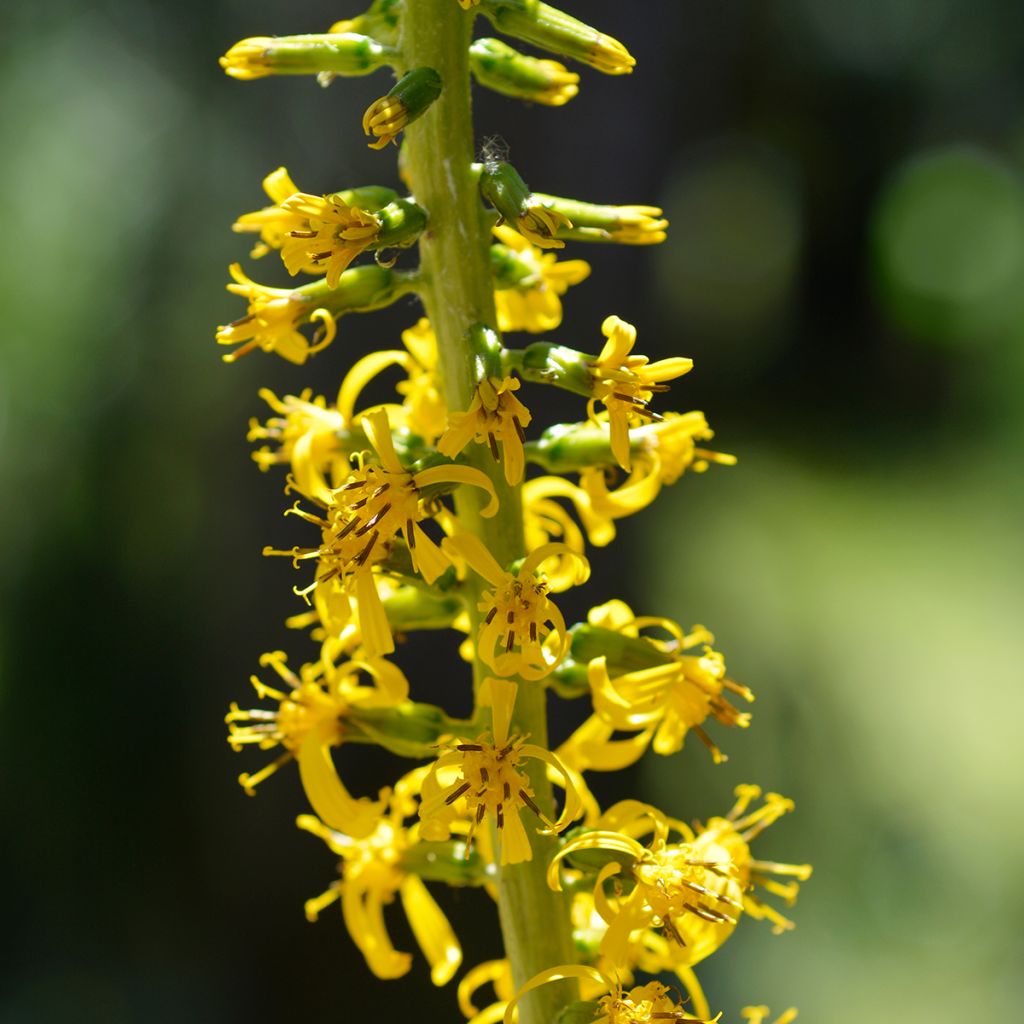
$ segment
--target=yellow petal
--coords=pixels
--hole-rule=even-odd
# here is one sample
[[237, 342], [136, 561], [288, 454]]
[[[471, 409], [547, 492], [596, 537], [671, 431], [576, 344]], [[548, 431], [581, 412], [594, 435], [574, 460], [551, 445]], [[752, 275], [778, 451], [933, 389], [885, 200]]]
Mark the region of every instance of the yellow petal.
[[363, 954], [369, 968], [380, 979], [393, 979], [405, 975], [410, 970], [412, 958], [410, 954], [397, 952], [392, 945], [384, 923], [381, 894], [378, 890], [355, 884], [356, 879], [344, 881], [342, 896], [342, 909], [346, 926], [353, 940]]
[[404, 909], [413, 933], [431, 968], [432, 982], [439, 987], [446, 984], [454, 975], [463, 960], [460, 946], [447, 919], [421, 879], [415, 875], [406, 875], [401, 884], [400, 893]]
[[498, 501], [492, 481], [482, 471], [469, 467], [452, 465], [432, 467], [416, 474], [413, 479], [414, 484], [420, 489], [436, 484], [449, 482], [468, 485], [480, 488], [488, 493], [490, 500], [481, 511], [481, 515], [489, 518], [498, 511]]
[[300, 746], [297, 757], [303, 788], [315, 812], [329, 826], [356, 838], [364, 838], [370, 835], [376, 827], [385, 803], [353, 798], [341, 782], [331, 757], [329, 738], [336, 727], [333, 722], [326, 722], [311, 731]]
[[390, 350], [372, 353], [356, 362], [345, 377], [339, 390], [336, 405], [346, 423], [351, 422], [354, 412], [356, 402], [361, 392], [371, 380], [391, 365], [407, 366], [409, 359], [407, 353], [397, 350]]
[[512, 715], [519, 685], [510, 680], [486, 677], [481, 685], [478, 697], [479, 706], [490, 706], [492, 710], [492, 736], [496, 746], [503, 746], [508, 739]]

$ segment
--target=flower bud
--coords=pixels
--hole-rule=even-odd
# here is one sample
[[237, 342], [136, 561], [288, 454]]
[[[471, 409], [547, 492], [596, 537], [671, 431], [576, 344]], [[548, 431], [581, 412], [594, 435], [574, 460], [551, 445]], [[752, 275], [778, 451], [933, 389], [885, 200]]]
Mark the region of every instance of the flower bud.
[[249, 80], [276, 74], [292, 75], [329, 73], [333, 75], [358, 76], [367, 74], [388, 63], [396, 54], [395, 50], [369, 37], [351, 33], [337, 33], [271, 37], [251, 37], [237, 43], [218, 61], [228, 75], [241, 80]]
[[552, 106], [561, 106], [577, 95], [579, 76], [569, 71], [559, 62], [534, 58], [523, 54], [497, 39], [483, 38], [475, 41], [470, 48], [470, 66], [473, 74], [481, 85], [508, 96]]
[[550, 209], [533, 194], [515, 168], [509, 162], [487, 162], [483, 168], [480, 181], [481, 193], [497, 210], [503, 221], [507, 221], [514, 226], [519, 233], [540, 248], [563, 248], [565, 243], [555, 236], [563, 230], [572, 227], [571, 221], [562, 214]]
[[613, 38], [553, 7], [535, 0], [483, 0], [481, 10], [498, 31], [554, 53], [577, 60], [607, 74], [631, 74], [636, 62], [623, 45]]
[[370, 148], [381, 149], [394, 140], [411, 123], [424, 114], [429, 107], [441, 95], [442, 85], [440, 77], [434, 69], [427, 67], [419, 67], [410, 71], [385, 95], [370, 105], [363, 116], [363, 129], [365, 134], [375, 136], [375, 140], [369, 143]]

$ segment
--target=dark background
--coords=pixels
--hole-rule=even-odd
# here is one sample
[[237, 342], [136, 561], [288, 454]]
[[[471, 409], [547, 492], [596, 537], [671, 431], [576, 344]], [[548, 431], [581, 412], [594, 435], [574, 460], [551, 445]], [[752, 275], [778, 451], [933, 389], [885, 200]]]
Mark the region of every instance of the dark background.
[[[794, 796], [799, 810], [764, 837], [761, 855], [816, 863], [787, 937], [749, 920], [702, 972], [712, 1004], [733, 1021], [744, 1003], [797, 1004], [808, 1022], [1012, 1020], [1021, 997], [1020, 659], [1024, 264], [1024, 8], [1012, 0], [573, 1], [567, 8], [624, 41], [639, 60], [634, 76], [608, 79], [584, 68], [580, 97], [557, 111], [478, 94], [478, 136], [500, 134], [532, 187], [585, 199], [663, 204], [673, 228], [659, 249], [567, 249], [593, 263], [593, 277], [570, 294], [559, 340], [595, 350], [601, 318], [612, 311], [639, 325], [641, 352], [693, 355], [697, 369], [672, 390], [675, 408], [703, 408], [740, 466], [684, 479], [595, 559], [595, 577], [569, 612], [621, 595], [639, 611], [711, 626], [734, 674], [758, 693], [752, 730], [720, 736], [732, 760], [715, 769], [699, 744], [596, 787], [604, 798], [629, 791], [688, 818], [722, 810], [735, 783], [752, 780]], [[258, 556], [281, 533], [281, 478], [258, 474], [244, 438], [248, 417], [265, 414], [256, 389], [334, 391], [345, 368], [370, 349], [393, 346], [419, 313], [411, 300], [379, 315], [345, 318], [334, 346], [304, 369], [258, 353], [228, 368], [212, 340], [214, 326], [241, 314], [223, 288], [227, 264], [247, 253], [230, 221], [261, 203], [260, 177], [282, 163], [309, 192], [395, 179], [394, 151], [368, 151], [358, 125], [363, 108], [389, 87], [385, 73], [320, 89], [308, 78], [235, 83], [220, 73], [215, 58], [244, 35], [319, 31], [353, 11], [310, 0], [14, 2], [0, 10], [0, 307], [4, 312], [0, 346], [0, 718], [3, 914], [10, 945], [0, 970], [0, 1021], [78, 1022], [393, 1019], [458, 1020], [453, 989], [433, 990], [421, 959], [403, 983], [371, 978], [334, 911], [308, 926], [301, 905], [334, 877], [332, 855], [291, 823], [304, 808], [296, 773], [280, 773], [248, 801], [234, 780], [261, 760], [230, 753], [221, 720], [228, 701], [244, 698], [260, 652], [284, 646], [297, 664], [312, 648], [281, 624], [297, 608], [290, 567]], [[465, 702], [465, 679], [449, 638], [432, 638], [403, 654], [418, 698]], [[492, 912], [484, 895], [468, 891], [448, 901], [470, 963], [499, 952]], [[400, 949], [412, 942], [397, 911], [393, 932]]]

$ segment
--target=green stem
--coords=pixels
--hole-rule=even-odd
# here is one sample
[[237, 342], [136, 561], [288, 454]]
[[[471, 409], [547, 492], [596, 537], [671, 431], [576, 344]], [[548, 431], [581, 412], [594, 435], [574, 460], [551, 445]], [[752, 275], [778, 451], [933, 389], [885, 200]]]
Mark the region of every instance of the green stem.
[[[474, 324], [496, 325], [490, 264], [490, 222], [479, 197], [471, 112], [468, 50], [471, 38], [472, 12], [463, 12], [455, 0], [405, 0], [400, 47], [406, 67], [429, 66], [439, 72], [443, 87], [441, 98], [405, 134], [404, 163], [416, 201], [428, 211], [429, 227], [420, 240], [422, 279], [419, 288], [437, 340], [443, 391], [450, 410], [466, 410], [474, 396], [476, 364], [468, 345], [468, 332]], [[506, 952], [517, 987], [543, 969], [575, 960], [566, 897], [547, 888], [545, 868], [555, 848], [554, 838], [534, 836], [532, 860], [500, 871], [499, 912]], [[507, 564], [525, 554], [519, 489], [507, 486], [501, 469], [480, 446], [469, 446], [468, 460], [491, 477], [500, 501], [500, 510], [494, 518], [482, 519], [475, 488], [462, 488], [455, 499], [462, 528], [478, 534], [500, 563]], [[546, 701], [543, 685], [521, 682], [513, 726], [540, 745], [547, 745]], [[578, 996], [573, 985], [565, 983], [541, 988], [521, 1003], [520, 1024], [550, 1024], [566, 1004]], [[539, 806], [550, 811], [553, 805], [551, 788], [542, 769], [530, 773]], [[476, 604], [482, 583], [471, 573], [469, 605], [473, 635], [480, 624]], [[478, 660], [473, 672], [478, 687], [487, 670]]]

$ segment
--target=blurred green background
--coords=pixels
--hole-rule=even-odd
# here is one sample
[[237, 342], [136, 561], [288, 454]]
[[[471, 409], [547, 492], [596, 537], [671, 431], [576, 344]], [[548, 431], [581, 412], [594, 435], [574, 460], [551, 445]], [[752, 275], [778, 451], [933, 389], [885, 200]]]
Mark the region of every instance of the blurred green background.
[[[1024, 397], [1024, 8], [1013, 0], [719, 0], [567, 3], [568, 8], [624, 41], [640, 61], [636, 75], [612, 80], [584, 70], [581, 95], [563, 110], [527, 109], [494, 95], [478, 96], [479, 136], [500, 134], [534, 188], [591, 200], [661, 203], [673, 227], [658, 250], [582, 249], [595, 273], [571, 293], [559, 339], [591, 349], [609, 311], [638, 324], [644, 353], [693, 355], [697, 369], [672, 391], [675, 408], [703, 408], [739, 467], [684, 479], [595, 559], [596, 576], [572, 610], [621, 595], [639, 611], [712, 627], [735, 675], [758, 693], [752, 730], [720, 736], [732, 760], [715, 769], [699, 744], [596, 787], [605, 797], [640, 792], [687, 818], [720, 811], [736, 782], [755, 781], [795, 797], [799, 811], [764, 836], [761, 855], [816, 863], [786, 937], [749, 921], [702, 972], [712, 1003], [732, 1020], [747, 1001], [799, 1006], [807, 1022], [1016, 1020], [1022, 987], [1021, 653]], [[235, 214], [261, 205], [260, 177], [281, 163], [311, 192], [395, 179], [393, 152], [369, 152], [358, 128], [362, 109], [388, 86], [384, 76], [319, 87], [305, 79], [230, 82], [215, 58], [243, 35], [315, 31], [355, 11], [312, 0], [15, 1], [0, 9], [0, 218], [7, 242], [0, 254], [0, 522], [0, 725], [4, 915], [10, 943], [0, 971], [0, 1022], [396, 1019], [458, 1020], [453, 990], [434, 991], [421, 961], [403, 984], [374, 981], [333, 913], [308, 926], [301, 903], [331, 882], [332, 856], [290, 823], [303, 804], [295, 774], [282, 773], [247, 801], [234, 779], [258, 760], [230, 754], [220, 720], [229, 700], [244, 697], [260, 651], [286, 646], [295, 662], [311, 650], [281, 623], [295, 608], [291, 570], [258, 557], [280, 533], [281, 479], [257, 473], [244, 440], [247, 418], [265, 413], [256, 388], [328, 392], [357, 355], [391, 345], [418, 314], [414, 303], [343, 322], [336, 345], [304, 369], [258, 353], [231, 368], [220, 363], [212, 328], [241, 312], [222, 284], [248, 246], [228, 229]], [[499, 951], [484, 896], [469, 891], [449, 902], [471, 962]], [[461, 683], [449, 670], [413, 673], [414, 694], [441, 700]], [[438, 637], [413, 650], [453, 659], [452, 644]]]

